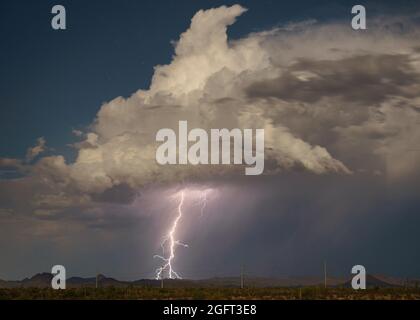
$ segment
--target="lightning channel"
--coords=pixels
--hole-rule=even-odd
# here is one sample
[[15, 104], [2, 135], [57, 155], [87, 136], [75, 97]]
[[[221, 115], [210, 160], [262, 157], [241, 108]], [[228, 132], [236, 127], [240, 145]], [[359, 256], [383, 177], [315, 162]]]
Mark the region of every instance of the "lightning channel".
[[[174, 270], [173, 265], [173, 261], [175, 257], [176, 247], [179, 246], [188, 247], [188, 245], [181, 242], [175, 238], [176, 234], [177, 227], [183, 215], [183, 206], [185, 197], [184, 190], [179, 192], [180, 197], [178, 206], [177, 215], [168, 233], [165, 237], [161, 245], [163, 253], [163, 255], [155, 255], [154, 257], [163, 260], [163, 265], [156, 270], [156, 279], [158, 280], [162, 279], [164, 271], [166, 271], [169, 279], [181, 279], [181, 276]], [[169, 253], [165, 258], [165, 245], [169, 248]]]
[[161, 244], [162, 254], [160, 255], [154, 255], [154, 258], [160, 259], [163, 263], [160, 267], [155, 270], [155, 276], [156, 280], [162, 280], [165, 276], [171, 279], [182, 279], [179, 273], [174, 270], [173, 264], [176, 254], [176, 248], [179, 246], [188, 247], [188, 245], [176, 239], [177, 228], [180, 223], [184, 213], [185, 192], [188, 190], [193, 194], [199, 193], [197, 205], [200, 209], [201, 216], [203, 216], [208, 202], [208, 192], [212, 191], [210, 188], [203, 191], [197, 190], [184, 189], [175, 194], [179, 199], [176, 217], [172, 224], [170, 229], [164, 237]]

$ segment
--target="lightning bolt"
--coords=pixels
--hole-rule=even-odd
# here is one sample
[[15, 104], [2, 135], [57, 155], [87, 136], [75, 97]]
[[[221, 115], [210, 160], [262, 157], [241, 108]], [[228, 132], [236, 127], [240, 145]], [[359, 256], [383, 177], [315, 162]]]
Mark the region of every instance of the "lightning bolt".
[[183, 210], [184, 198], [185, 198], [184, 191], [180, 191], [180, 198], [178, 208], [178, 213], [173, 223], [171, 228], [168, 233], [161, 245], [163, 253], [165, 253], [165, 244], [168, 243], [169, 250], [169, 254], [167, 257], [160, 255], [153, 256], [162, 260], [164, 264], [156, 270], [156, 280], [162, 279], [162, 274], [166, 269], [168, 274], [169, 279], [173, 279], [176, 278], [181, 279], [178, 273], [174, 271], [172, 264], [175, 257], [175, 250], [177, 245], [182, 245], [180, 246], [188, 247], [188, 245], [181, 242], [175, 239], [175, 235], [177, 228], [179, 222], [182, 217], [183, 213], [182, 208]]
[[205, 215], [204, 214], [204, 211], [207, 205], [207, 190], [204, 190], [201, 195], [201, 208], [200, 213], [201, 211], [201, 216]]
[[[183, 190], [178, 193], [179, 197], [179, 201], [177, 210], [177, 214], [168, 233], [166, 234], [162, 243], [161, 244], [162, 251], [162, 255], [154, 255], [154, 258], [157, 258], [163, 261], [163, 265], [156, 269], [155, 274], [155, 279], [158, 280], [162, 279], [164, 277], [165, 273], [169, 279], [182, 279], [180, 275], [175, 271], [173, 267], [173, 263], [175, 258], [176, 251], [176, 247], [179, 246], [188, 247], [188, 245], [176, 239], [176, 233], [178, 225], [182, 219], [183, 213], [183, 209], [185, 198], [185, 190]], [[198, 190], [200, 194], [199, 198], [200, 210], [202, 217], [207, 204], [207, 193], [212, 189], [208, 189], [203, 191]], [[169, 250], [167, 254], [165, 254], [165, 250]], [[198, 191], [193, 190], [194, 192]]]

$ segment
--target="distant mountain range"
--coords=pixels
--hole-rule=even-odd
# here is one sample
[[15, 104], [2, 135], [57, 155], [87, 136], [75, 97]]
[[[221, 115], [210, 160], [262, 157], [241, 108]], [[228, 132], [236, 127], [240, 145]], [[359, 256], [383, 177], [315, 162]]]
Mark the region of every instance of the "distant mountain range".
[[[102, 275], [96, 277], [85, 278], [79, 277], [71, 277], [66, 281], [67, 288], [94, 287], [98, 284], [98, 287], [126, 287], [130, 286], [143, 287], [161, 287], [161, 280], [143, 279], [132, 281], [122, 281]], [[324, 286], [324, 279], [320, 277], [301, 277], [279, 278], [245, 277], [245, 286], [250, 287], [266, 288], [271, 287], [292, 287], [315, 286]], [[240, 277], [218, 277], [200, 280], [176, 279], [164, 279], [164, 287], [202, 287], [206, 288], [227, 287], [240, 287]], [[51, 282], [53, 275], [49, 273], [39, 273], [30, 278], [26, 278], [19, 281], [10, 281], [0, 280], [0, 288], [28, 288], [33, 287], [42, 288], [51, 287]], [[407, 280], [376, 275], [367, 275], [367, 287], [390, 287], [413, 286], [420, 285], [420, 279], [415, 279]], [[328, 278], [328, 286], [333, 287], [351, 287], [351, 279], [339, 278]]]

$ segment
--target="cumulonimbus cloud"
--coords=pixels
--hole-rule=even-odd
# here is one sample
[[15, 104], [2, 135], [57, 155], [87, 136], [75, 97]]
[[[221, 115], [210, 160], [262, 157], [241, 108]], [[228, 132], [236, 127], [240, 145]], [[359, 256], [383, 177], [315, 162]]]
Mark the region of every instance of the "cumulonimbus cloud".
[[192, 18], [190, 28], [182, 34], [175, 46], [175, 54], [170, 65], [157, 66], [149, 90], [140, 90], [127, 99], [119, 97], [102, 106], [93, 125], [93, 131], [88, 133], [84, 146], [80, 148], [76, 162], [67, 165], [58, 157], [45, 158], [38, 164], [49, 169], [55, 168], [85, 192], [103, 191], [117, 184], [126, 183], [135, 188], [156, 181], [169, 181], [209, 173], [229, 173], [233, 168], [216, 169], [188, 166], [178, 166], [165, 168], [157, 164], [155, 158], [156, 143], [155, 138], [156, 132], [162, 128], [175, 128], [178, 120], [188, 120], [190, 127], [215, 128], [264, 128], [266, 132], [267, 159], [273, 162], [271, 171], [291, 167], [298, 165], [317, 173], [330, 171], [349, 172], [343, 163], [333, 158], [324, 147], [302, 140], [283, 124], [274, 122], [266, 108], [279, 108], [275, 105], [267, 106], [247, 96], [246, 90], [252, 83], [272, 77], [276, 73], [273, 67], [271, 54], [263, 44], [268, 39], [264, 33], [252, 35], [232, 42], [228, 40], [226, 31], [228, 26], [234, 23], [236, 18], [246, 11], [243, 7], [237, 5], [230, 7], [222, 7], [199, 12]]
[[[174, 46], [175, 52], [171, 64], [156, 66], [149, 90], [138, 90], [129, 98], [118, 97], [102, 106], [83, 141], [76, 143], [78, 155], [74, 163], [67, 163], [64, 157], [59, 155], [41, 158], [33, 167], [32, 173], [41, 179], [51, 190], [69, 190], [83, 194], [99, 194], [121, 185], [137, 188], [156, 182], [171, 182], [189, 178], [236, 173], [234, 166], [213, 167], [209, 166], [160, 166], [155, 161], [155, 133], [162, 128], [177, 128], [178, 120], [187, 120], [190, 127], [211, 128], [265, 128], [266, 174], [277, 174], [281, 171], [298, 168], [319, 174], [328, 172], [347, 173], [360, 171], [399, 176], [417, 170], [420, 157], [420, 151], [416, 146], [420, 136], [419, 82], [420, 72], [420, 51], [414, 40], [419, 36], [419, 28], [406, 17], [394, 22], [405, 27], [403, 31], [393, 29], [394, 21], [374, 20], [367, 31], [357, 32], [343, 24], [318, 24], [313, 21], [267, 31], [250, 34], [240, 39], [228, 40], [227, 29], [246, 9], [238, 5], [198, 11], [192, 19], [189, 29], [182, 33]], [[399, 157], [402, 152], [410, 152], [410, 158]]]

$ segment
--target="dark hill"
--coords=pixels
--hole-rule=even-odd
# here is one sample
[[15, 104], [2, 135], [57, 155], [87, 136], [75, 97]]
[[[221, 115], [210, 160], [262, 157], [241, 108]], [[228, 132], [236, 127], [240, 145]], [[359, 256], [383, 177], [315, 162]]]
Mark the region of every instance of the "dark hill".
[[[122, 281], [102, 275], [95, 277], [72, 277], [67, 279], [67, 288], [90, 287], [95, 287], [96, 283], [100, 287], [126, 287], [130, 286], [141, 287], [161, 287], [161, 280], [143, 279], [132, 281]], [[250, 287], [262, 288], [277, 287], [292, 287], [321, 286], [325, 285], [322, 277], [291, 277], [275, 278], [253, 277], [245, 277], [245, 286]], [[193, 287], [210, 288], [232, 288], [240, 286], [240, 277], [217, 277], [213, 278], [199, 280], [179, 279], [164, 279], [164, 287], [170, 288], [185, 287], [191, 288]], [[30, 278], [26, 278], [20, 281], [8, 281], [0, 280], [0, 288], [34, 287], [43, 288], [51, 287], [51, 281], [53, 276], [49, 273], [39, 273]], [[410, 285], [417, 283], [413, 280], [409, 282], [399, 279], [375, 275], [367, 275], [367, 287], [370, 288], [378, 287], [385, 288], [403, 286], [406, 282]], [[328, 280], [328, 287], [338, 287], [351, 288], [351, 280], [343, 278], [334, 278], [330, 277]]]

